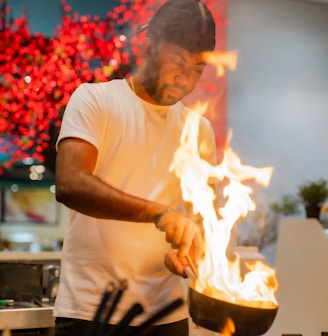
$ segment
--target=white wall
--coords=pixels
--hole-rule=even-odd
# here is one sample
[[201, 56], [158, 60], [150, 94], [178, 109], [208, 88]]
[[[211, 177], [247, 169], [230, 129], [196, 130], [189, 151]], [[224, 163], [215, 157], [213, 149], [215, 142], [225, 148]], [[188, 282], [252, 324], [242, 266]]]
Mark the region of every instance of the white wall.
[[328, 178], [328, 129], [328, 4], [291, 0], [228, 0], [228, 50], [239, 50], [239, 60], [237, 70], [228, 73], [228, 123], [234, 134], [231, 144], [244, 163], [257, 166], [271, 166], [275, 168], [270, 186], [265, 192], [268, 201], [277, 200], [284, 194], [296, 194], [298, 184], [321, 177]]

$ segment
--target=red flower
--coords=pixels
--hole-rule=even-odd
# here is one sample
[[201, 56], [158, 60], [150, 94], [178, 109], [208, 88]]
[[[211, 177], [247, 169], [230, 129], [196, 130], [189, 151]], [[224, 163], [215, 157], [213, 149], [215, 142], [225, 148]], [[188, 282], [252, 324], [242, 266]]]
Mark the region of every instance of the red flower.
[[[61, 25], [58, 26], [53, 37], [46, 37], [40, 33], [30, 34], [26, 14], [7, 24], [0, 16], [0, 47], [2, 51], [0, 57], [0, 175], [2, 169], [29, 155], [42, 162], [44, 161], [43, 148], [47, 147], [50, 140], [50, 128], [54, 126], [58, 130], [61, 118], [71, 94], [81, 83], [107, 81], [114, 78], [121, 78], [126, 76], [140, 60], [139, 46], [143, 35], [136, 35], [136, 30], [140, 25], [148, 22], [148, 18], [152, 16], [154, 11], [154, 5], [152, 0], [138, 0], [131, 2], [124, 0], [103, 18], [71, 13], [71, 7], [63, 0], [62, 5], [63, 12]], [[2, 14], [10, 12], [10, 8], [5, 8]], [[156, 6], [165, 1], [158, 0]]]

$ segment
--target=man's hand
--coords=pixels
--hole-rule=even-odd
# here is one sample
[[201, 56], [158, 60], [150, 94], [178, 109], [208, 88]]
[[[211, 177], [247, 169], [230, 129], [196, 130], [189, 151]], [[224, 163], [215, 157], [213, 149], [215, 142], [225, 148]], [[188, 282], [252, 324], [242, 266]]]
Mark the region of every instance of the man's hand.
[[177, 255], [177, 250], [173, 250], [166, 253], [164, 263], [165, 261], [165, 265], [168, 269], [170, 271], [174, 274], [180, 276], [184, 278], [188, 278], [184, 271], [185, 268], [189, 266], [187, 261], [186, 258], [178, 258]]
[[187, 217], [175, 211], [170, 211], [161, 217], [157, 224], [157, 228], [161, 231], [166, 233], [166, 241], [171, 244], [172, 248], [177, 250], [177, 258], [182, 259], [189, 255], [193, 261], [197, 264], [197, 260], [201, 258], [203, 254], [203, 239], [200, 227], [197, 224]]

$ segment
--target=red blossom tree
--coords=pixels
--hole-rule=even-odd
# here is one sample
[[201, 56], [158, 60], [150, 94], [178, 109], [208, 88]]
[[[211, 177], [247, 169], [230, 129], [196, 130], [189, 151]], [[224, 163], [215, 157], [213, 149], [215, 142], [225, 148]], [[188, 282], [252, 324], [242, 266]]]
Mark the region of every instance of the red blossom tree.
[[[163, 1], [142, 0], [130, 1], [124, 0], [104, 17], [86, 15], [82, 16], [77, 13], [72, 13], [71, 8], [65, 0], [62, 1], [63, 14], [61, 23], [56, 30], [53, 37], [47, 37], [40, 33], [32, 34], [30, 32], [26, 13], [20, 17], [6, 22], [6, 18], [10, 11], [6, 4], [5, 0], [0, 0], [0, 71], [0, 172], [16, 163], [30, 157], [39, 162], [44, 162], [52, 131], [58, 131], [66, 105], [72, 93], [81, 83], [105, 81], [128, 76], [140, 59], [138, 46], [141, 41], [142, 35], [136, 34], [136, 28], [141, 24], [147, 23], [154, 11]], [[209, 8], [214, 0], [208, 2]]]
[[93, 82], [106, 81], [116, 78], [121, 78], [128, 75], [138, 61], [139, 57], [138, 45], [141, 37], [134, 34], [134, 30], [138, 25], [147, 21], [152, 9], [148, 2], [140, 0], [129, 3], [124, 0], [119, 6], [108, 12], [105, 18], [84, 16], [71, 12], [71, 8], [66, 2], [62, 3], [63, 12], [61, 25], [57, 29], [53, 37], [46, 37], [41, 33], [31, 35], [26, 14], [7, 23], [5, 19], [11, 10], [5, 6], [3, 0], [0, 21], [0, 82], [0, 153], [4, 159], [0, 168], [7, 168], [19, 160], [30, 157], [39, 162], [44, 162], [44, 151], [47, 147], [50, 139], [49, 131], [51, 126], [59, 127], [62, 114], [72, 92], [83, 82]]

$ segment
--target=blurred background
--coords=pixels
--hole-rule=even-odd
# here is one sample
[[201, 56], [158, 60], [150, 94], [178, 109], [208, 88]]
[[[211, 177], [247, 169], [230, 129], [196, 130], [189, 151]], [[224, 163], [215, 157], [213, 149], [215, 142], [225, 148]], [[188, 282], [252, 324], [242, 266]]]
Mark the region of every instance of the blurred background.
[[[229, 0], [216, 2], [220, 9], [219, 40], [219, 48], [238, 52], [238, 62], [236, 70], [227, 72], [225, 77], [214, 87], [222, 97], [221, 102], [212, 113], [217, 116], [211, 120], [220, 144], [230, 129], [233, 135], [230, 145], [241, 158], [242, 163], [257, 167], [274, 166], [271, 184], [266, 188], [253, 186], [257, 208], [246, 221], [245, 229], [237, 228], [235, 234], [235, 244], [258, 245], [262, 250], [274, 243], [277, 237], [277, 226], [282, 216], [306, 217], [305, 210], [298, 197], [299, 187], [305, 183], [328, 178], [328, 134], [327, 130], [328, 56], [328, 1], [284, 0]], [[39, 217], [29, 218], [23, 223], [19, 220], [8, 220], [8, 216], [3, 213], [6, 206], [5, 201], [8, 196], [8, 187], [13, 181], [11, 175], [9, 185], [2, 181], [2, 218], [0, 228], [0, 236], [2, 240], [11, 240], [22, 234], [36, 244], [36, 248], [49, 249], [59, 249], [65, 230], [69, 211], [61, 205], [53, 204], [54, 214], [44, 220], [42, 224], [38, 223]], [[12, 10], [7, 18], [19, 18], [26, 13], [31, 34], [41, 33], [48, 37], [53, 36], [56, 29], [61, 23], [65, 8], [59, 0], [40, 1], [36, 0], [7, 0], [4, 4]], [[98, 16], [103, 19], [108, 12], [121, 5], [120, 0], [110, 1], [96, 0], [92, 1], [70, 0], [66, 5], [70, 5], [70, 14]], [[53, 175], [47, 170], [47, 188], [53, 186]], [[320, 214], [322, 222], [326, 220], [326, 208], [324, 205]], [[35, 210], [31, 216], [43, 215], [41, 210]], [[2, 45], [1, 53], [6, 53], [8, 46]], [[126, 70], [126, 74], [133, 71], [133, 65]], [[42, 195], [49, 203], [56, 201], [49, 201], [48, 195]], [[139, 19], [143, 19], [144, 12]]]

